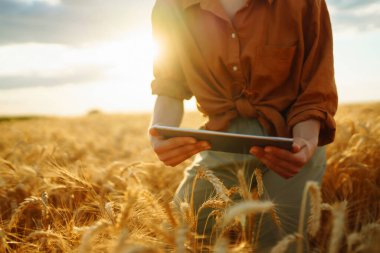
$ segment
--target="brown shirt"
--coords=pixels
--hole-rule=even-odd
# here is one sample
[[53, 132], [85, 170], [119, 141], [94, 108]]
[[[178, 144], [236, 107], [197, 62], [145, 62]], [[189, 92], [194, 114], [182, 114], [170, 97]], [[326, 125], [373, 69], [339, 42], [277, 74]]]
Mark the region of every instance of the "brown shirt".
[[291, 136], [292, 127], [299, 122], [314, 118], [321, 122], [319, 145], [323, 145], [333, 141], [335, 133], [335, 122], [333, 118], [337, 108], [337, 95], [334, 77], [332, 35], [330, 20], [325, 0], [248, 0], [246, 5], [238, 11], [231, 21], [218, 0], [156, 0], [152, 15], [153, 33], [159, 44], [161, 51], [154, 64], [154, 79], [151, 84], [153, 94], [182, 99], [188, 99], [195, 96], [199, 110], [209, 117], [205, 127], [211, 130], [224, 130], [235, 117], [257, 118], [269, 134], [280, 136]]

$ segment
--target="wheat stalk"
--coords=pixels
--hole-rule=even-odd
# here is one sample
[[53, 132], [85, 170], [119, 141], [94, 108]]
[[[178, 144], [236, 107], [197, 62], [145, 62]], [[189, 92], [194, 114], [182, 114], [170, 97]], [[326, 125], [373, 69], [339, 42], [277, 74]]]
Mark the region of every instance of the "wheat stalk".
[[227, 195], [230, 199], [232, 195], [236, 193], [240, 193], [240, 187], [236, 186], [231, 187], [228, 191]]
[[204, 202], [198, 210], [198, 214], [202, 209], [206, 208], [221, 209], [222, 209], [226, 208], [227, 204], [225, 201], [216, 199], [209, 199], [205, 202]]
[[[355, 232], [348, 235], [347, 240], [347, 252], [349, 253], [364, 252], [379, 252], [380, 248], [378, 241], [380, 234], [380, 224], [376, 223], [370, 223], [361, 228], [360, 232]], [[373, 242], [378, 242], [376, 243]]]
[[329, 248], [328, 252], [330, 253], [334, 253], [338, 252], [338, 251], [343, 234], [345, 222], [345, 214], [347, 202], [341, 202], [334, 205], [332, 215], [333, 213], [333, 226], [330, 239]]
[[125, 203], [121, 212], [118, 216], [117, 221], [117, 226], [120, 230], [123, 226], [123, 223], [127, 221], [129, 217], [131, 210], [137, 199], [137, 193], [133, 191], [133, 192], [128, 191], [125, 195], [125, 199], [124, 201]]
[[[46, 244], [46, 246], [54, 247], [54, 250], [62, 252], [66, 252], [68, 247], [62, 237], [62, 235], [54, 233], [50, 230], [45, 231], [39, 230], [38, 231], [34, 231], [27, 236], [25, 240], [26, 241], [34, 243], [32, 244], [39, 242], [43, 244]], [[52, 242], [56, 242], [59, 244], [52, 244]], [[42, 240], [40, 239], [46, 238], [46, 240]], [[58, 246], [59, 250], [57, 248]]]
[[186, 224], [182, 224], [177, 228], [176, 235], [176, 251], [177, 253], [181, 253], [186, 252], [185, 249], [186, 249], [185, 245], [188, 231], [188, 226], [187, 228]]
[[14, 171], [16, 171], [16, 167], [10, 162], [4, 159], [0, 158], [0, 162], [5, 165], [10, 169]]
[[239, 182], [241, 192], [243, 199], [247, 200], [252, 199], [250, 193], [250, 191], [248, 187], [245, 179], [243, 170], [241, 169], [239, 169], [237, 173], [237, 177]]
[[[298, 228], [298, 233], [299, 235], [303, 235], [306, 207], [308, 193], [312, 194], [311, 195], [311, 217], [313, 217], [312, 223], [310, 228], [313, 233], [319, 229], [320, 216], [321, 208], [321, 199], [319, 187], [317, 183], [313, 181], [309, 181], [307, 182], [306, 182], [303, 194], [301, 205], [299, 221]], [[302, 244], [304, 238], [300, 237], [298, 240], [297, 247], [297, 253], [301, 253], [303, 248]]]
[[260, 201], [251, 200], [247, 201], [241, 202], [228, 208], [224, 217], [223, 226], [224, 227], [228, 224], [237, 216], [252, 214], [259, 213], [263, 213], [271, 210], [274, 206], [273, 202], [267, 201]]
[[262, 176], [262, 172], [261, 169], [256, 168], [254, 171], [255, 176], [256, 178], [257, 188], [259, 196], [259, 197], [263, 197], [262, 196], [264, 192], [264, 185]]
[[111, 224], [116, 224], [116, 218], [114, 210], [114, 202], [109, 202], [105, 203], [104, 209], [105, 209], [107, 216], [110, 220], [113, 223]]
[[6, 240], [6, 235], [3, 229], [0, 226], [0, 251], [2, 252], [6, 252], [7, 245]]
[[116, 245], [113, 251], [115, 253], [122, 253], [124, 249], [126, 244], [125, 242], [129, 235], [129, 232], [127, 228], [123, 228], [125, 229], [122, 229], [118, 237]]
[[104, 220], [98, 220], [95, 224], [89, 227], [82, 237], [79, 247], [78, 252], [80, 253], [84, 253], [91, 252], [91, 245], [90, 241], [94, 234], [109, 226], [110, 224], [108, 221]]
[[197, 172], [198, 177], [204, 179], [208, 180], [214, 187], [216, 191], [218, 197], [222, 199], [223, 201], [227, 202], [231, 202], [230, 198], [228, 196], [229, 192], [228, 190], [220, 180], [219, 178], [214, 175], [211, 171], [206, 169], [200, 168]]
[[227, 239], [223, 237], [222, 237], [218, 239], [213, 248], [213, 252], [218, 253], [227, 253], [228, 251], [228, 245], [229, 243]]
[[273, 221], [277, 227], [278, 229], [282, 229], [282, 223], [280, 218], [278, 214], [277, 213], [277, 212], [275, 207], [270, 210], [271, 217]]
[[324, 211], [330, 211], [331, 213], [332, 209], [332, 208], [330, 204], [326, 203], [322, 203], [321, 206], [321, 210]]
[[350, 253], [355, 253], [354, 249], [355, 245], [356, 247], [362, 243], [362, 237], [360, 233], [354, 232], [356, 233], [351, 233], [347, 238], [347, 252]]
[[57, 239], [62, 240], [62, 235], [51, 232], [53, 231], [47, 230], [48, 231], [37, 230], [32, 232], [27, 236], [25, 240], [27, 241], [31, 241], [44, 237], [51, 237]]
[[308, 231], [311, 236], [315, 236], [318, 231], [320, 226], [321, 212], [321, 208], [322, 198], [320, 189], [317, 183], [314, 182], [309, 185], [309, 189], [308, 190], [310, 195], [310, 199], [311, 211], [310, 213], [308, 227]]
[[[176, 218], [173, 213], [173, 210], [171, 206], [168, 202], [164, 202], [163, 205], [164, 208], [166, 212], [166, 214], [169, 220], [172, 227], [175, 228], [178, 226], [178, 223]], [[173, 203], [172, 201], [171, 203]]]
[[184, 219], [189, 226], [192, 227], [193, 222], [194, 224], [195, 219], [192, 210], [191, 212], [191, 208], [189, 204], [190, 203], [184, 202], [183, 201], [180, 205], [180, 210], [184, 218]]
[[43, 206], [42, 199], [39, 197], [32, 196], [27, 198], [22, 202], [20, 204], [15, 211], [12, 216], [10, 221], [8, 225], [9, 230], [10, 229], [14, 228], [17, 224], [23, 213], [26, 209], [32, 206], [39, 206], [39, 207]]
[[290, 244], [295, 242], [295, 241], [297, 237], [293, 234], [285, 236], [282, 240], [281, 240], [271, 249], [270, 253], [282, 253], [286, 252]]

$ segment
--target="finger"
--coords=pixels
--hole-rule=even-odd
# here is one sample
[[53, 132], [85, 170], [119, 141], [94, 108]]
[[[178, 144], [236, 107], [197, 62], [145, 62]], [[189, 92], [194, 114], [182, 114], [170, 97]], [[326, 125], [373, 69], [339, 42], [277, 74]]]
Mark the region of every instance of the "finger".
[[263, 158], [261, 159], [260, 159], [264, 164], [267, 168], [273, 171], [282, 177], [286, 179], [290, 178], [293, 175], [287, 171], [281, 168], [280, 168], [275, 164], [271, 161], [264, 158]]
[[265, 154], [264, 149], [260, 147], [255, 146], [250, 149], [250, 153], [258, 158], [263, 157]]
[[294, 153], [298, 153], [301, 149], [301, 145], [294, 143], [293, 142], [292, 149], [293, 154]]
[[206, 150], [206, 149], [202, 147], [203, 148], [198, 148], [193, 150], [186, 154], [178, 155], [180, 156], [175, 156], [169, 159], [164, 161], [165, 164], [171, 166], [175, 166], [190, 158], [194, 155], [202, 151]]
[[182, 146], [179, 147], [162, 153], [158, 153], [160, 160], [165, 161], [171, 160], [176, 157], [180, 157], [185, 156], [188, 154], [198, 151], [199, 152], [198, 150], [205, 150], [210, 148], [210, 145], [206, 142], [199, 142], [195, 144], [190, 144]]
[[297, 154], [299, 153], [294, 153], [287, 150], [275, 147], [274, 147], [269, 146], [264, 148], [265, 153], [276, 157], [280, 160], [282, 160], [286, 161], [290, 164], [293, 164], [297, 166], [303, 166], [304, 164], [303, 160], [302, 160], [300, 155]]
[[155, 128], [150, 128], [149, 131], [149, 133], [151, 136], [158, 137], [160, 136], [158, 132]]
[[302, 166], [297, 165], [292, 163], [289, 163], [288, 161], [280, 159], [274, 155], [266, 154], [263, 158], [271, 162], [271, 164], [273, 164], [279, 169], [284, 170], [282, 171], [287, 171], [292, 175], [293, 175], [297, 174], [300, 170]]
[[163, 153], [167, 152], [171, 150], [180, 148], [182, 146], [194, 144], [197, 142], [194, 138], [190, 137], [176, 137], [164, 140], [163, 140], [155, 145], [154, 150], [157, 154]]
[[292, 152], [297, 153], [303, 149], [307, 145], [303, 140], [299, 139], [295, 139], [292, 146]]

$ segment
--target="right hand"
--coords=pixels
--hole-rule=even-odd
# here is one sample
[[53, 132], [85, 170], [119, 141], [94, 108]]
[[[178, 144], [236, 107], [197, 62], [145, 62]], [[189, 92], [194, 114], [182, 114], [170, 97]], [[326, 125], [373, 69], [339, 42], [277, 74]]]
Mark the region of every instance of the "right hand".
[[196, 154], [202, 151], [210, 149], [211, 147], [209, 143], [204, 141], [198, 141], [191, 137], [176, 137], [168, 139], [164, 139], [160, 137], [156, 130], [152, 128], [148, 130], [151, 137], [151, 143], [154, 151], [158, 157], [165, 165], [173, 167], [181, 163]]

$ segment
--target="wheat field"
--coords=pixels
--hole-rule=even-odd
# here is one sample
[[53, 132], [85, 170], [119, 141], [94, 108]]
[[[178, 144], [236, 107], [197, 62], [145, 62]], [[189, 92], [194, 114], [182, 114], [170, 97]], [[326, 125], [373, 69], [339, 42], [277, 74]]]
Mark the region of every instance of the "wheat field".
[[[150, 118], [149, 114], [112, 115], [93, 113], [82, 117], [62, 118], [47, 117], [33, 118], [3, 118], [0, 122], [0, 252], [110, 252], [114, 253], [139, 252], [199, 252], [203, 250], [197, 240], [200, 235], [194, 234], [194, 223], [196, 219], [196, 210], [191, 210], [188, 203], [182, 203], [180, 212], [174, 211], [170, 201], [183, 175], [183, 170], [192, 161], [188, 161], [176, 167], [166, 167], [158, 161], [148, 142], [147, 133]], [[309, 219], [308, 252], [340, 252], [355, 253], [380, 252], [380, 103], [341, 105], [337, 115], [337, 134], [335, 142], [328, 146], [328, 165], [322, 186], [310, 181], [305, 185], [305, 197], [311, 201], [311, 215], [300, 219]], [[215, 252], [255, 252], [257, 242], [246, 239], [251, 229], [243, 226], [240, 218], [244, 216], [249, 220], [258, 218], [260, 213], [272, 212], [274, 221], [281, 227], [281, 220], [276, 219], [275, 203], [260, 200], [262, 188], [259, 183], [254, 191], [249, 191], [244, 182], [234, 188], [228, 189], [206, 168], [196, 177], [208, 179], [218, 191], [218, 197], [204, 203], [204, 207], [212, 207], [223, 229], [214, 245], [209, 246], [208, 250]], [[299, 244], [303, 239], [298, 232], [285, 237], [272, 249], [273, 253], [285, 252], [289, 244]], [[195, 128], [204, 120], [196, 113], [187, 113], [182, 126]], [[232, 191], [242, 195], [245, 201], [235, 205], [228, 199]], [[232, 228], [239, 236], [233, 240], [227, 236]], [[260, 181], [260, 171], [255, 171], [256, 179]]]

